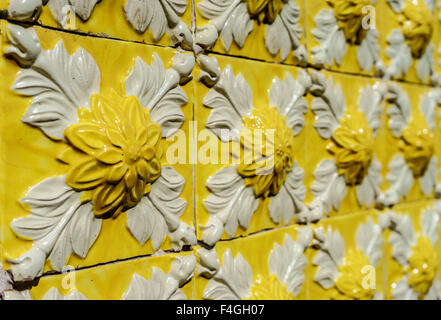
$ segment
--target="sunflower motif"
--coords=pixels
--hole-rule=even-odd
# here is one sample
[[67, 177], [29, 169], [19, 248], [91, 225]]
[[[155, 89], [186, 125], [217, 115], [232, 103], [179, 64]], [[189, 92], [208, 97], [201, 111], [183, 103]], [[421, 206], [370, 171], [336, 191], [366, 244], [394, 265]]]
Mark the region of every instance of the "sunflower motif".
[[231, 238], [235, 235], [239, 226], [246, 230], [259, 207], [265, 209], [274, 223], [290, 223], [293, 218], [303, 221], [315, 218], [309, 215], [309, 210], [303, 202], [306, 190], [303, 184], [304, 172], [295, 159], [295, 138], [305, 126], [304, 114], [307, 110], [307, 102], [303, 97], [310, 85], [310, 77], [303, 71], [299, 72], [297, 81], [288, 73], [283, 81], [275, 77], [269, 93], [269, 103], [260, 103], [254, 106], [251, 89], [242, 74], [234, 75], [232, 68], [228, 65], [219, 75], [217, 82], [212, 87], [203, 100], [204, 106], [212, 109], [205, 125], [222, 141], [230, 143], [232, 164], [221, 169], [208, 179], [206, 185], [210, 193], [204, 202], [205, 207], [210, 215], [208, 221], [203, 227], [203, 240], [210, 245], [218, 241], [225, 231]]
[[437, 271], [437, 262], [438, 260], [437, 253], [429, 238], [425, 236], [420, 236], [417, 241], [412, 250], [413, 254], [409, 258], [409, 266], [407, 272], [409, 275], [408, 281], [410, 286], [419, 293], [419, 298], [422, 299], [431, 287], [435, 278]]
[[441, 285], [439, 279], [439, 256], [437, 252], [440, 208], [439, 203], [434, 203], [434, 205], [428, 207], [421, 213], [420, 220], [420, 232], [416, 232], [413, 219], [407, 214], [398, 214], [392, 211], [387, 213], [388, 226], [391, 231], [389, 242], [392, 247], [392, 256], [401, 267], [401, 272], [397, 272], [392, 276], [396, 277], [391, 284], [391, 298], [398, 300], [437, 300], [441, 299]]
[[[292, 53], [298, 63], [304, 65], [307, 61], [307, 54], [306, 49], [302, 43], [303, 29], [299, 22], [301, 18], [302, 12], [297, 0], [245, 0], [225, 1], [203, 0], [197, 4], [198, 10], [204, 19], [209, 20], [209, 23], [196, 29], [195, 43], [204, 48], [212, 48], [216, 43], [219, 37], [225, 50], [229, 51], [233, 42], [241, 49], [246, 45], [246, 41], [249, 35], [256, 29], [265, 29], [264, 43], [269, 53], [276, 58], [280, 53], [280, 61], [285, 61]], [[260, 52], [255, 52], [256, 56], [260, 56]]]
[[52, 50], [43, 50], [35, 29], [16, 26], [9, 28], [10, 50], [23, 52], [24, 64], [16, 57], [18, 64], [28, 66], [21, 71], [11, 89], [33, 99], [22, 121], [39, 129], [49, 138], [57, 141], [66, 148], [57, 158], [66, 164], [66, 174], [47, 178], [30, 188], [21, 201], [29, 206], [30, 214], [13, 220], [9, 225], [18, 236], [33, 241], [32, 248], [15, 259], [9, 260], [14, 279], [20, 281], [33, 279], [41, 275], [48, 259], [53, 270], [62, 271], [72, 253], [84, 259], [102, 230], [103, 219], [115, 217], [122, 212], [126, 213], [125, 221], [128, 232], [143, 246], [150, 239], [154, 251], [158, 250], [168, 236], [173, 247], [178, 249], [187, 244], [192, 245], [196, 243], [194, 229], [180, 219], [188, 203], [180, 197], [186, 181], [172, 166], [161, 166], [162, 150], [162, 140], [171, 136], [181, 127], [185, 118], [180, 108], [189, 101], [179, 84], [184, 79], [188, 79], [195, 62], [193, 55], [176, 54], [171, 67], [167, 69], [156, 53], [150, 66], [139, 57], [122, 85], [126, 90], [115, 92], [115, 86], [104, 85], [101, 81], [100, 69], [91, 55], [81, 47], [71, 55], [65, 49], [63, 41], [59, 41]]
[[377, 267], [382, 256], [382, 250], [384, 242], [382, 235], [383, 227], [375, 223], [370, 216], [366, 222], [358, 226], [355, 236], [356, 241], [355, 246], [346, 247], [345, 241], [338, 230], [334, 230], [329, 226], [327, 232], [322, 228], [315, 229], [316, 246], [319, 250], [314, 257], [313, 264], [318, 266], [314, 279], [323, 289], [328, 291], [329, 299], [342, 300], [369, 300], [382, 298], [382, 294], [375, 289], [376, 279], [373, 268]]
[[434, 151], [434, 136], [428, 125], [428, 124], [424, 115], [417, 113], [408, 124], [407, 127], [402, 130], [401, 134], [401, 138], [399, 142], [399, 148], [403, 153], [404, 157], [415, 177], [421, 177], [428, 167]]
[[251, 151], [258, 155], [249, 163], [241, 163], [237, 168], [238, 173], [245, 178], [245, 186], [252, 186], [256, 197], [265, 197], [277, 195], [285, 182], [288, 173], [292, 170], [294, 163], [294, 136], [291, 129], [286, 125], [286, 117], [281, 115], [276, 107], [258, 107], [252, 110], [252, 115], [243, 119], [245, 129], [242, 132], [241, 146], [247, 152]]
[[133, 96], [122, 97], [112, 90], [108, 96], [94, 94], [91, 98], [91, 110], [79, 109], [79, 122], [68, 127], [65, 132], [65, 136], [70, 145], [67, 153], [81, 153], [85, 159], [78, 163], [72, 163], [66, 178], [66, 183], [73, 188], [80, 191], [85, 191], [83, 198], [93, 201], [93, 210], [96, 217], [107, 217], [116, 215], [138, 204], [142, 197], [150, 191], [151, 185], [161, 175], [161, 166], [160, 159], [162, 151], [160, 146], [161, 126], [151, 121], [149, 109], [143, 109], [137, 97]]
[[373, 157], [374, 140], [373, 133], [365, 116], [361, 111], [355, 110], [354, 112], [346, 113], [345, 117], [340, 121], [340, 125], [333, 134], [331, 144], [328, 145], [328, 151], [335, 157], [339, 175], [344, 175], [347, 185], [353, 185], [360, 184], [366, 176]]
[[376, 1], [370, 0], [326, 0], [327, 4], [333, 8], [335, 17], [338, 21], [338, 26], [344, 33], [346, 39], [349, 43], [354, 44], [360, 44], [366, 35], [367, 29], [363, 28], [362, 24], [364, 20], [369, 15], [369, 11], [365, 10], [365, 7], [374, 5]]
[[433, 14], [426, 4], [424, 0], [407, 0], [403, 7], [402, 13], [399, 18], [399, 22], [403, 30], [403, 34], [411, 49], [412, 56], [417, 59], [422, 57], [431, 39], [433, 32], [433, 27], [434, 21]]
[[367, 276], [362, 271], [364, 267], [370, 265], [369, 258], [359, 249], [357, 250], [350, 250], [345, 256], [342, 264], [338, 266], [339, 275], [335, 282], [336, 293], [334, 298], [341, 299], [372, 300], [375, 295], [375, 290], [368, 288], [366, 290], [363, 286], [363, 279]]
[[283, 8], [284, 4], [290, 0], [246, 0], [247, 4], [247, 8], [249, 13], [251, 17], [260, 21], [267, 24], [272, 24], [275, 20]]

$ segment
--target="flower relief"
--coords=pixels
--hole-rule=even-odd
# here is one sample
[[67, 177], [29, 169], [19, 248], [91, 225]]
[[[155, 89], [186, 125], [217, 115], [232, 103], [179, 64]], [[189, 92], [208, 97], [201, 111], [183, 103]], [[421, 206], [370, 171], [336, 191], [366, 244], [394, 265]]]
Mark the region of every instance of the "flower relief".
[[[128, 21], [135, 29], [138, 33], [143, 34], [149, 28], [153, 35], [155, 41], [161, 40], [167, 31], [171, 41], [174, 45], [180, 45], [186, 49], [192, 49], [193, 45], [192, 33], [189, 28], [181, 19], [187, 9], [188, 4], [188, 0], [130, 0], [125, 2], [124, 10], [125, 16]], [[82, 21], [87, 21], [90, 17], [95, 6], [102, 0], [10, 0], [8, 11], [9, 16], [14, 19], [35, 21], [39, 18], [43, 6], [48, 5], [55, 19], [63, 28], [70, 29], [76, 29], [74, 21], [72, 21], [76, 14]]]
[[182, 21], [181, 18], [187, 10], [188, 0], [131, 0], [125, 2], [124, 10], [126, 18], [133, 26], [139, 34], [144, 34], [148, 27], [153, 35], [155, 41], [161, 40], [167, 31], [173, 44], [178, 44], [184, 48], [189, 50], [193, 50], [193, 35], [187, 24]]
[[268, 206], [269, 215], [275, 224], [289, 224], [294, 217], [300, 222], [315, 218], [310, 216], [307, 208], [302, 202], [305, 195], [305, 188], [303, 184], [304, 172], [295, 159], [297, 154], [294, 144], [294, 138], [303, 128], [305, 124], [304, 115], [307, 110], [307, 101], [303, 98], [310, 85], [310, 79], [306, 72], [300, 70], [297, 81], [288, 73], [284, 80], [274, 79], [269, 94], [269, 105], [264, 103], [254, 106], [252, 92], [244, 77], [240, 73], [236, 76], [229, 65], [221, 73], [216, 58], [200, 57], [198, 61], [203, 71], [200, 80], [212, 87], [203, 100], [203, 105], [212, 109], [205, 126], [210, 130], [223, 142], [231, 142], [233, 146], [232, 159], [236, 159], [239, 164], [232, 164], [222, 169], [208, 179], [206, 185], [211, 193], [204, 203], [210, 216], [207, 224], [203, 227], [203, 240], [211, 246], [218, 241], [226, 230], [229, 237], [234, 237], [239, 225], [246, 230], [254, 213], [259, 206]]
[[8, 35], [11, 45], [5, 52], [23, 67], [11, 89], [23, 95], [32, 97], [32, 103], [22, 121], [43, 131], [47, 137], [65, 143], [65, 150], [57, 157], [68, 167], [65, 175], [46, 179], [31, 188], [21, 201], [30, 211], [31, 215], [11, 221], [11, 227], [17, 235], [34, 241], [32, 249], [16, 259], [10, 261], [15, 281], [31, 279], [41, 275], [47, 258], [55, 270], [60, 271], [72, 252], [84, 259], [100, 232], [103, 219], [116, 218], [124, 211], [127, 215], [127, 228], [142, 246], [151, 238], [153, 250], [158, 250], [168, 234], [174, 248], [196, 244], [194, 229], [179, 219], [186, 207], [186, 201], [179, 197], [186, 181], [172, 167], [162, 165], [162, 140], [174, 134], [184, 122], [184, 115], [180, 107], [188, 103], [188, 98], [178, 83], [190, 77], [194, 62], [193, 55], [177, 54], [174, 58], [172, 67], [166, 70], [161, 60], [155, 53], [153, 63], [149, 66], [139, 56], [125, 83], [125, 96], [112, 89], [100, 87], [100, 72], [91, 55], [81, 48], [71, 55], [67, 53], [61, 40], [52, 50], [42, 50], [35, 29], [9, 25]]
[[203, 248], [198, 251], [200, 262], [198, 275], [210, 279], [204, 291], [203, 296], [204, 299], [222, 300], [294, 300], [299, 293], [305, 280], [304, 272], [307, 265], [307, 261], [304, 252], [311, 242], [312, 236], [312, 230], [308, 227], [302, 227], [298, 229], [297, 241], [293, 241], [291, 237], [286, 233], [283, 245], [275, 244], [269, 255], [268, 263], [269, 275], [260, 273], [255, 276], [253, 274], [253, 270], [249, 264], [239, 252], [234, 258], [231, 249], [227, 249], [224, 253], [222, 259], [222, 266], [215, 249], [208, 250]]
[[400, 279], [391, 284], [392, 292], [392, 298], [400, 300], [414, 300], [418, 299], [433, 300], [437, 300], [441, 299], [440, 271], [438, 265], [439, 258], [435, 247], [437, 243], [438, 238], [440, 207], [439, 201], [432, 207], [426, 208], [421, 215], [421, 231], [416, 234], [410, 215], [400, 215], [391, 211], [387, 212], [387, 217], [391, 231], [389, 242], [392, 247], [392, 257], [402, 266], [402, 275]]
[[265, 25], [266, 29], [265, 45], [269, 52], [275, 57], [280, 51], [280, 61], [286, 61], [292, 49], [297, 63], [304, 65], [307, 61], [307, 52], [301, 41], [303, 33], [302, 27], [299, 23], [301, 11], [295, 0], [227, 0], [223, 1], [211, 0], [204, 0], [197, 5], [201, 15], [205, 18], [210, 20], [207, 25], [198, 29], [196, 35], [196, 43], [203, 48], [213, 48], [219, 36], [225, 50], [229, 51], [233, 40], [239, 48], [243, 48], [247, 38], [255, 26]]
[[403, 196], [407, 197], [415, 179], [419, 180], [420, 188], [424, 195], [431, 196], [434, 191], [438, 194], [440, 186], [437, 180], [437, 158], [434, 154], [434, 146], [435, 110], [438, 99], [438, 93], [433, 90], [422, 96], [420, 110], [412, 110], [408, 94], [401, 87], [393, 83], [389, 83], [386, 98], [389, 104], [387, 112], [389, 117], [388, 126], [394, 137], [398, 139], [398, 145], [400, 152], [394, 156], [389, 165], [389, 173], [387, 176], [390, 186], [389, 190], [385, 194], [385, 204], [389, 206], [398, 202]]
[[405, 76], [408, 72], [413, 60], [416, 60], [417, 77], [424, 82], [437, 82], [437, 76], [434, 71], [433, 51], [434, 47], [431, 41], [433, 33], [434, 23], [434, 5], [433, 0], [387, 0], [388, 4], [394, 12], [398, 14], [399, 29], [394, 29], [387, 39], [388, 45], [386, 53], [391, 59], [386, 72], [393, 77], [398, 77]]
[[90, 17], [95, 7], [101, 0], [42, 0], [38, 1], [24, 0], [10, 0], [8, 10], [9, 16], [15, 19], [37, 21], [44, 5], [48, 5], [56, 21], [64, 28], [69, 28], [72, 24], [74, 27], [74, 22], [69, 20], [76, 15], [83, 21], [87, 21]]
[[326, 2], [330, 8], [321, 10], [314, 20], [318, 28], [312, 30], [312, 34], [320, 45], [311, 49], [314, 63], [321, 66], [327, 65], [331, 66], [335, 63], [340, 66], [347, 51], [347, 45], [353, 46], [357, 46], [357, 60], [360, 68], [369, 73], [374, 67], [378, 73], [382, 73], [384, 68], [378, 56], [379, 48], [377, 44], [378, 40], [378, 33], [375, 27], [375, 21], [371, 21], [376, 0], [327, 0]]
[[327, 82], [325, 76], [312, 70], [312, 93], [315, 97], [312, 103], [312, 109], [315, 114], [315, 122], [314, 127], [322, 139], [330, 140], [326, 150], [332, 158], [323, 160], [318, 165], [314, 173], [315, 181], [310, 188], [315, 198], [310, 205], [311, 210], [318, 215], [329, 214], [334, 208], [337, 212], [348, 188], [355, 187], [356, 195], [360, 205], [371, 206], [378, 203], [382, 196], [379, 187], [381, 183], [381, 165], [374, 153], [374, 139], [380, 124], [381, 109], [383, 98], [382, 88], [380, 83], [362, 88], [359, 97], [358, 106], [346, 107], [344, 95], [340, 85], [335, 85], [331, 77]]
[[192, 278], [193, 278], [196, 267], [196, 257], [192, 254], [190, 255], [181, 257], [177, 256], [175, 260], [172, 261], [170, 271], [166, 274], [158, 268], [153, 267], [152, 270], [151, 276], [148, 280], [136, 273], [133, 275], [132, 280], [127, 290], [123, 296], [123, 300], [186, 300], [187, 298], [183, 291], [180, 288]]
[[[147, 280], [142, 276], [137, 273], [134, 274], [130, 283], [127, 289], [120, 299], [125, 300], [187, 300], [186, 296], [180, 288], [184, 286], [194, 275], [196, 267], [196, 257], [192, 254], [187, 256], [178, 256], [172, 261], [170, 271], [167, 273], [153, 266], [150, 278]], [[56, 287], [52, 287], [41, 300], [87, 300], [87, 297], [77, 290], [73, 290], [69, 294], [62, 296]], [[9, 290], [4, 292], [4, 300], [33, 300], [29, 290], [20, 291], [14, 290]]]
[[376, 290], [375, 277], [370, 277], [370, 272], [375, 272], [374, 268], [377, 267], [382, 255], [382, 248], [384, 241], [381, 235], [383, 230], [381, 226], [374, 223], [372, 219], [368, 217], [366, 222], [358, 227], [355, 238], [356, 242], [355, 248], [347, 247], [344, 240], [338, 230], [333, 230], [330, 226], [325, 234], [324, 228], [319, 228], [315, 230], [315, 239], [312, 245], [319, 250], [313, 260], [313, 264], [318, 266], [314, 279], [317, 283], [327, 291], [330, 299], [370, 300], [383, 298], [382, 294]]

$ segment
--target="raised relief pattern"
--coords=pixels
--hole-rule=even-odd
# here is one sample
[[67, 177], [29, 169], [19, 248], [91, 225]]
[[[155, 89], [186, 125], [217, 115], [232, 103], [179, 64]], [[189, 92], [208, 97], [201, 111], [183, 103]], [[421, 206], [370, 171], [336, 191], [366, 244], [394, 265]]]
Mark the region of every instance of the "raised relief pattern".
[[[298, 80], [294, 80], [289, 73], [284, 80], [274, 79], [272, 88], [269, 92], [269, 104], [260, 104], [257, 108], [253, 104], [252, 90], [241, 74], [236, 76], [228, 65], [221, 74], [215, 60], [212, 60], [214, 70], [218, 70], [219, 75], [215, 83], [203, 100], [205, 106], [212, 109], [206, 125], [221, 141], [230, 142], [238, 146], [232, 153], [236, 163], [222, 169], [209, 178], [206, 185], [211, 192], [204, 204], [210, 215], [208, 224], [202, 227], [204, 231], [203, 238], [205, 242], [211, 245], [221, 238], [225, 230], [230, 237], [234, 237], [239, 225], [246, 230], [253, 215], [259, 205], [265, 205], [265, 200], [270, 200], [268, 207], [271, 219], [276, 224], [283, 222], [288, 225], [294, 217], [300, 221], [306, 221], [311, 218], [306, 207], [302, 202], [306, 192], [303, 182], [304, 173], [295, 160], [296, 151], [293, 144], [294, 138], [304, 127], [304, 114], [307, 110], [307, 104], [303, 97], [310, 86], [309, 76], [303, 71], [299, 72]], [[207, 80], [204, 76], [201, 81]]]
[[211, 0], [204, 0], [198, 4], [197, 8], [204, 18], [210, 20], [207, 25], [199, 28], [196, 33], [196, 44], [204, 48], [212, 48], [219, 37], [226, 51], [229, 51], [233, 40], [239, 48], [243, 48], [247, 38], [254, 28], [259, 27], [263, 24], [266, 29], [265, 46], [274, 58], [280, 51], [280, 60], [285, 61], [293, 49], [295, 60], [300, 64], [305, 64], [307, 61], [307, 55], [306, 50], [301, 42], [303, 31], [299, 23], [301, 11], [295, 0], [227, 0], [223, 1]]
[[155, 251], [159, 248], [167, 235], [171, 237], [173, 247], [180, 248], [186, 244], [196, 244], [194, 229], [179, 219], [188, 204], [180, 197], [185, 181], [172, 167], [161, 165], [161, 139], [169, 137], [177, 131], [184, 121], [184, 116], [180, 108], [189, 101], [178, 83], [189, 77], [194, 64], [194, 56], [181, 54], [175, 56], [172, 68], [166, 70], [160, 58], [156, 54], [151, 67], [138, 57], [135, 66], [125, 82], [126, 89], [125, 96], [118, 94], [111, 88], [100, 88], [100, 72], [92, 57], [82, 48], [72, 55], [68, 55], [61, 41], [51, 50], [41, 50], [39, 41], [34, 30], [11, 25], [9, 29], [10, 46], [6, 52], [24, 67], [11, 89], [32, 98], [32, 103], [23, 119], [25, 123], [40, 128], [50, 139], [63, 141], [67, 148], [59, 158], [70, 166], [66, 175], [49, 178], [32, 187], [21, 201], [30, 207], [30, 216], [13, 220], [10, 227], [20, 236], [34, 241], [33, 248], [18, 258], [10, 261], [15, 280], [30, 280], [42, 274], [46, 258], [50, 259], [53, 269], [61, 271], [72, 251], [84, 259], [100, 232], [103, 219], [116, 216], [122, 212], [127, 212], [127, 228], [142, 246], [150, 238]]

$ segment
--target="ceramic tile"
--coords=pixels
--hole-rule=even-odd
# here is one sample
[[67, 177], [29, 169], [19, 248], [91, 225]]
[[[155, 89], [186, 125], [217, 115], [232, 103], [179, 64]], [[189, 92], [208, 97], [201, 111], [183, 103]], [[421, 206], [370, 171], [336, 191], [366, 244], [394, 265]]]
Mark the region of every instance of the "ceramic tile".
[[79, 270], [57, 275], [46, 276], [39, 279], [38, 284], [27, 290], [6, 292], [6, 299], [60, 300], [76, 300], [80, 299], [97, 300], [120, 300], [124, 299], [135, 300], [158, 300], [181, 299], [192, 299], [194, 283], [194, 274], [196, 267], [196, 257], [192, 252], [178, 254], [168, 254], [152, 257], [142, 258]]
[[339, 216], [320, 221], [314, 228], [314, 238], [312, 246], [307, 250], [308, 264], [306, 271], [309, 291], [308, 298], [322, 300], [359, 300], [382, 299], [385, 293], [383, 276], [384, 268], [383, 258], [384, 254], [384, 227], [374, 209], [362, 212], [354, 213], [349, 216]]
[[322, 68], [356, 74], [380, 75], [383, 70], [378, 40], [381, 30], [379, 30], [376, 17], [379, 16], [382, 1], [366, 0], [351, 2], [343, 0], [332, 0], [328, 1], [318, 0], [307, 0], [305, 9], [306, 13], [307, 45], [311, 64]]
[[[198, 154], [195, 171], [196, 222], [198, 226], [198, 238], [211, 245], [221, 238], [226, 239], [244, 235], [284, 224], [307, 220], [309, 213], [303, 202], [305, 191], [303, 182], [305, 162], [305, 136], [303, 128], [305, 124], [304, 114], [307, 109], [307, 103], [303, 97], [310, 82], [309, 77], [305, 71], [297, 68], [215, 55], [199, 56], [199, 65], [194, 73], [200, 78], [196, 85], [196, 99], [195, 116], [198, 140], [197, 145]], [[285, 94], [294, 91], [294, 97]]]
[[[159, 249], [167, 250], [197, 243], [193, 226], [192, 165], [185, 162], [174, 163], [174, 158], [167, 156], [175, 135], [183, 136], [190, 150], [189, 122], [193, 117], [193, 81], [187, 81], [194, 63], [193, 55], [179, 53], [175, 50], [117, 41], [80, 36], [36, 27], [28, 29], [2, 22], [2, 45], [10, 57], [0, 59], [2, 91], [1, 108], [2, 170], [1, 183], [4, 199], [2, 221], [4, 235], [3, 264], [12, 270], [17, 280], [33, 278], [52, 269], [61, 270], [65, 264], [84, 266], [153, 253]], [[27, 256], [32, 262], [27, 268], [23, 263]], [[13, 51], [18, 47], [25, 52]], [[11, 265], [6, 259], [14, 259]]]
[[439, 226], [441, 185], [441, 93], [441, 1], [427, 0], [193, 0], [116, 0], [112, 1], [54, 0], [46, 1], [0, 0], [0, 197], [0, 279], [13, 275], [15, 291], [7, 291], [6, 299], [299, 299], [441, 299], [441, 230]]
[[438, 92], [429, 87], [395, 82], [388, 82], [386, 96], [386, 113], [387, 129], [382, 139], [383, 143], [387, 146], [382, 154], [382, 162], [386, 163], [387, 173], [382, 188], [385, 194], [385, 205], [392, 205], [402, 201], [414, 201], [426, 198], [433, 198], [439, 187], [437, 168], [439, 164], [437, 147], [434, 139], [437, 131], [435, 118]]
[[387, 234], [386, 253], [385, 257], [387, 265], [387, 291], [386, 298], [403, 300], [414, 299], [439, 299], [441, 295], [440, 276], [440, 263], [439, 250], [440, 246], [439, 235], [440, 230], [439, 217], [439, 202], [434, 202], [429, 200], [397, 205], [393, 210], [386, 213], [390, 224]]
[[[9, 8], [9, 18], [20, 20], [33, 20], [44, 26], [91, 34], [101, 37], [107, 37], [159, 45], [164, 46], [170, 46], [178, 44], [190, 50], [193, 44], [191, 28], [191, 20], [192, 14], [191, 1], [187, 0], [171, 1], [161, 1], [157, 0], [141, 1], [116, 0], [110, 1], [93, 0], [89, 1], [65, 0], [52, 0], [46, 5], [41, 6], [41, 1], [28, 1], [24, 3], [20, 0], [9, 0], [7, 7]], [[35, 12], [41, 12], [40, 16]]]
[[201, 249], [197, 250], [198, 262], [197, 276], [195, 278], [195, 299], [225, 299], [278, 300], [307, 299], [307, 290], [304, 273], [307, 262], [304, 249], [310, 244], [312, 233], [309, 227], [297, 227], [291, 226], [229, 241], [219, 241], [213, 249]]
[[385, 120], [384, 115], [384, 91], [385, 83], [379, 80], [365, 77], [355, 76], [332, 72], [309, 69], [312, 79], [311, 91], [308, 96], [310, 108], [306, 117], [306, 148], [307, 164], [305, 168], [306, 176], [307, 193], [306, 202], [316, 218], [346, 214], [381, 205], [382, 201], [381, 183], [384, 179], [383, 142]]
[[438, 37], [437, 32], [436, 21], [435, 2], [428, 0], [421, 0], [411, 1], [408, 0], [404, 1], [382, 1], [381, 15], [381, 19], [377, 19], [380, 32], [381, 57], [384, 62], [388, 76], [394, 79], [398, 79], [413, 82], [428, 84], [437, 83], [438, 79], [435, 68], [434, 53], [438, 50], [435, 46]]
[[307, 53], [305, 48], [304, 25], [304, 1], [300, 0], [248, 1], [229, 1], [223, 2], [207, 0], [195, 0], [196, 26], [195, 44], [205, 49], [219, 53], [268, 61], [282, 62], [287, 64], [304, 65], [307, 61]]

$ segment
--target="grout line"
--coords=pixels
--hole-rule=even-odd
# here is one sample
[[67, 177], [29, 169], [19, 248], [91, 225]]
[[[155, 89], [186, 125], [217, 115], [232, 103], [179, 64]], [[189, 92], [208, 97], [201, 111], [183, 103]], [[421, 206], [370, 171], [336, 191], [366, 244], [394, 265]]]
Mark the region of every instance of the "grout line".
[[[322, 67], [312, 64], [309, 60], [306, 66], [303, 66], [274, 61], [267, 61], [263, 59], [236, 55], [204, 49], [202, 52], [200, 47], [195, 44], [192, 50], [185, 49], [178, 45], [174, 46], [166, 46], [153, 43], [149, 43], [126, 39], [115, 38], [103, 33], [99, 33], [95, 34], [90, 32], [89, 33], [78, 30], [71, 30], [44, 25], [37, 22], [24, 22], [6, 18], [2, 15], [6, 11], [0, 11], [0, 20], [5, 20], [13, 24], [21, 24], [29, 26], [35, 26], [44, 29], [80, 36], [92, 37], [92, 38], [113, 40], [121, 42], [151, 46], [159, 48], [177, 50], [183, 52], [194, 53], [196, 57], [200, 54], [213, 54], [226, 57], [264, 63], [272, 65], [277, 65], [302, 69], [314, 69], [320, 71], [326, 71], [332, 73], [364, 78], [381, 81], [392, 81], [424, 87], [435, 88], [439, 88], [439, 86], [435, 84], [426, 84], [413, 81], [409, 81], [404, 79], [386, 79], [371, 75], [332, 69], [326, 66]], [[194, 0], [192, 0], [192, 25], [193, 43], [195, 40], [196, 27], [196, 22]], [[306, 33], [304, 34], [305, 42], [305, 47], [307, 50], [306, 43]]]
[[[301, 69], [314, 69], [331, 73], [351, 76], [371, 79], [381, 81], [392, 81], [428, 88], [434, 87], [438, 89], [437, 85], [420, 83], [401, 79], [386, 79], [366, 74], [361, 74], [315, 66], [308, 62], [306, 66], [300, 66], [274, 61], [266, 61], [262, 59], [205, 50], [201, 53], [208, 54], [213, 54], [226, 57], [265, 63], [272, 65], [280, 65], [286, 67], [291, 67]], [[186, 50], [178, 46], [166, 46], [138, 41], [114, 38], [103, 33], [96, 34], [83, 32], [78, 30], [70, 30], [34, 23], [24, 22], [8, 19], [5, 11], [0, 11], [0, 19], [5, 20], [13, 24], [21, 24], [38, 27], [42, 29], [51, 30], [64, 33], [100, 39], [105, 39], [117, 41], [124, 43], [131, 43], [145, 45], [165, 49], [181, 50], [187, 52], [192, 52], [196, 54], [195, 48], [192, 50]], [[196, 246], [192, 247], [184, 247], [181, 251], [169, 250], [160, 250], [151, 254], [134, 256], [126, 258], [75, 268], [74, 272], [120, 263], [153, 257], [174, 254], [188, 253], [192, 252], [196, 253]], [[366, 214], [373, 210], [377, 214], [381, 214], [389, 210], [395, 210], [397, 206], [403, 206], [440, 200], [436, 198], [424, 198], [422, 199], [400, 202], [390, 208], [377, 209], [375, 208], [368, 208], [353, 212], [349, 212], [325, 218], [319, 221], [333, 221], [343, 218], [347, 218], [355, 214]], [[309, 223], [304, 224], [294, 223], [294, 224], [270, 227], [229, 239], [221, 239], [213, 246], [208, 247], [214, 248], [218, 242], [228, 242], [247, 238], [255, 235], [264, 234], [268, 232], [304, 226], [315, 226], [318, 222]], [[194, 228], [197, 236], [196, 213], [196, 192], [195, 188], [196, 174], [196, 167], [193, 162], [192, 168], [193, 190], [193, 200], [192, 207]], [[191, 0], [191, 5], [192, 17], [191, 26], [193, 41], [195, 43], [196, 25], [195, 1]], [[48, 277], [64, 274], [67, 272], [54, 272], [50, 271], [37, 278], [33, 281]], [[191, 136], [193, 158], [196, 159], [196, 149], [195, 137]], [[195, 120], [195, 104], [193, 101], [193, 106], [192, 119]], [[306, 37], [308, 33], [304, 32], [305, 44], [305, 49], [307, 44]], [[199, 245], [207, 247], [205, 243], [198, 241]], [[306, 31], [306, 19], [304, 25]], [[194, 294], [195, 289], [191, 291]], [[29, 282], [20, 282], [23, 283], [31, 283]]]

